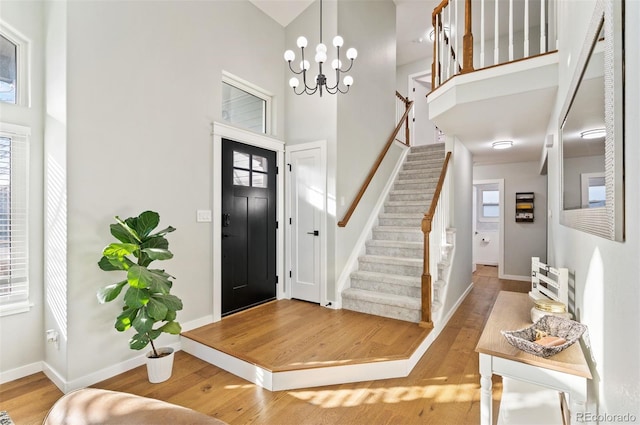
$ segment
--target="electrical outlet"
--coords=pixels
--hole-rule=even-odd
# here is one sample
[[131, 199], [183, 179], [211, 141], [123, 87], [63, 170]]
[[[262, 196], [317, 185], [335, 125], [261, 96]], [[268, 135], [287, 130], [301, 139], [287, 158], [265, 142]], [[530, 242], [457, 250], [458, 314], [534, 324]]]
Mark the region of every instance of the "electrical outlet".
[[50, 329], [46, 331], [46, 341], [49, 343], [53, 343], [58, 350], [59, 346], [59, 336], [58, 332], [52, 329]]
[[211, 222], [212, 220], [212, 214], [211, 210], [197, 210], [197, 222]]

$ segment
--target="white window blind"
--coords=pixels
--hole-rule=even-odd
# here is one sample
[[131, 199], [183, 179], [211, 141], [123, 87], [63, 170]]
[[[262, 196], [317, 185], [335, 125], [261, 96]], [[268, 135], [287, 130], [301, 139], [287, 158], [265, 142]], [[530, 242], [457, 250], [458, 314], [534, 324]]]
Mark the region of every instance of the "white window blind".
[[24, 302], [28, 300], [29, 291], [28, 270], [28, 159], [29, 150], [28, 141], [29, 132], [28, 128], [0, 123], [0, 307], [5, 307], [9, 304]]

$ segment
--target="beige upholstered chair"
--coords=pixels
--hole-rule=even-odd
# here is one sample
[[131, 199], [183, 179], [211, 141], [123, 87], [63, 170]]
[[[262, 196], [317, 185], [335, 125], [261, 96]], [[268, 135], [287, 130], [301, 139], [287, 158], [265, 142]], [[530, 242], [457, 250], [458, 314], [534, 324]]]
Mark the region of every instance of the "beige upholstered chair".
[[43, 425], [106, 425], [111, 424], [123, 425], [127, 424], [144, 425], [170, 424], [175, 425], [187, 424], [200, 425], [222, 425], [226, 423], [190, 409], [158, 400], [125, 393], [91, 388], [86, 388], [66, 394], [58, 400], [50, 410], [44, 420]]

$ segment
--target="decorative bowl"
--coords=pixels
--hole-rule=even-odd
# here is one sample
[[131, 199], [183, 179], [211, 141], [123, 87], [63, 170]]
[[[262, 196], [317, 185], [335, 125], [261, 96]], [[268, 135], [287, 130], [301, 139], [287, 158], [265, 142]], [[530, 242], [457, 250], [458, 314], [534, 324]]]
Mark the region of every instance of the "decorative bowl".
[[[546, 358], [554, 355], [564, 350], [576, 342], [582, 335], [586, 331], [587, 327], [579, 322], [551, 315], [545, 315], [530, 326], [521, 330], [509, 331], [501, 331], [509, 343], [515, 347], [521, 350], [534, 355]], [[551, 336], [563, 338], [567, 341], [561, 345], [553, 346], [546, 346], [536, 343], [536, 331], [541, 331]]]

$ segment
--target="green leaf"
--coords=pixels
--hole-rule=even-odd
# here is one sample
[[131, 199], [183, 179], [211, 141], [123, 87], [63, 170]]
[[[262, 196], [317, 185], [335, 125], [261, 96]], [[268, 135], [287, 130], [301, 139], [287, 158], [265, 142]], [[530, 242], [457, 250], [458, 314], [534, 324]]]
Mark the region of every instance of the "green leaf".
[[125, 221], [130, 227], [136, 231], [137, 235], [143, 240], [149, 236], [150, 232], [158, 226], [160, 219], [158, 212], [149, 211], [145, 211], [136, 218], [130, 218]]
[[149, 302], [150, 298], [150, 294], [148, 289], [135, 287], [129, 287], [124, 296], [125, 306], [133, 308], [139, 308], [145, 306]]
[[157, 337], [161, 335], [162, 331], [158, 330], [151, 330], [148, 334], [149, 338], [152, 340], [156, 339]]
[[148, 313], [151, 318], [157, 321], [165, 320], [165, 318], [169, 310], [167, 306], [164, 302], [156, 297], [150, 297], [147, 308]]
[[158, 236], [153, 236], [155, 237], [150, 237], [147, 239], [140, 245], [141, 249], [150, 248], [168, 249], [169, 245], [169, 242], [164, 237]]
[[129, 229], [124, 225], [120, 223], [110, 224], [110, 231], [113, 236], [118, 240], [123, 243], [139, 243], [139, 240], [131, 233], [131, 229]]
[[113, 261], [104, 256], [103, 256], [98, 263], [98, 265], [102, 270], [106, 271], [125, 270], [125, 265], [123, 261], [121, 261], [117, 260]]
[[173, 277], [166, 273], [162, 270], [155, 269], [151, 269], [147, 270], [153, 275], [153, 282], [150, 287], [150, 291], [155, 294], [168, 294], [173, 283], [168, 279]]
[[140, 333], [145, 333], [149, 332], [152, 328], [155, 321], [148, 316], [147, 310], [145, 307], [141, 307], [138, 314], [132, 322], [133, 327]]
[[175, 335], [180, 334], [181, 330], [181, 327], [179, 323], [174, 321], [170, 321], [158, 329], [164, 332]]
[[163, 236], [167, 234], [176, 230], [174, 227], [170, 226], [168, 226], [168, 227], [151, 235], [149, 235], [149, 238], [151, 238]]
[[163, 303], [169, 310], [174, 311], [182, 310], [183, 304], [181, 300], [177, 296], [173, 295], [155, 295], [153, 298]]
[[109, 302], [115, 299], [120, 293], [122, 289], [127, 282], [126, 280], [109, 285], [100, 289], [97, 294], [98, 301], [103, 304], [104, 303]]
[[113, 243], [105, 247], [103, 251], [103, 255], [109, 259], [115, 258], [120, 259], [137, 251], [140, 247], [136, 244], [126, 243]]
[[129, 269], [127, 273], [127, 279], [129, 283], [132, 287], [141, 288], [148, 288], [152, 284], [154, 279], [154, 275], [145, 267], [134, 264]]
[[133, 321], [136, 316], [138, 309], [134, 308], [126, 308], [117, 318], [115, 324], [116, 329], [121, 332], [125, 331], [131, 327]]
[[137, 333], [130, 339], [129, 344], [130, 348], [136, 350], [140, 350], [147, 346], [148, 345], [150, 340], [149, 336], [145, 333]]
[[166, 321], [173, 321], [176, 319], [177, 315], [176, 311], [172, 310], [168, 310], [167, 314], [164, 319]]
[[118, 224], [132, 237], [137, 243], [141, 243], [142, 241], [140, 237], [137, 233], [133, 228], [133, 227], [128, 224], [131, 219], [132, 221], [132, 217], [124, 221], [117, 216], [115, 218]]
[[156, 248], [148, 248], [141, 250], [152, 260], [165, 260], [169, 259], [173, 257], [173, 255], [169, 250]]

